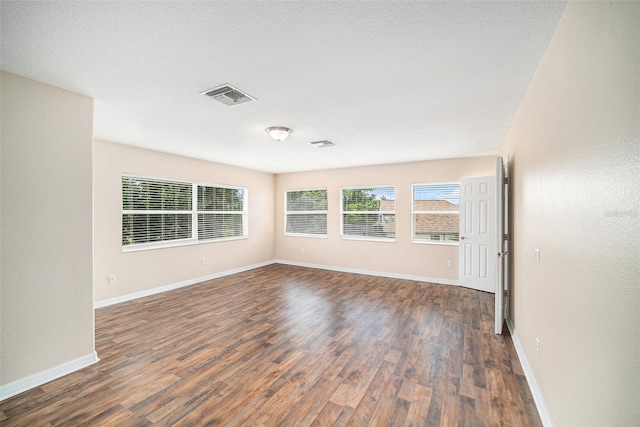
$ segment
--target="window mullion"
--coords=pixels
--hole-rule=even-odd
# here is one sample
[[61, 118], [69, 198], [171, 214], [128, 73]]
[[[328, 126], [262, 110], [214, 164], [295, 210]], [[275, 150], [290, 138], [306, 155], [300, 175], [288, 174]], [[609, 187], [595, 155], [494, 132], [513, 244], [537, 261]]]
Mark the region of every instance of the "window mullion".
[[198, 185], [197, 183], [192, 183], [192, 196], [191, 217], [191, 221], [192, 225], [191, 230], [191, 238], [194, 240], [198, 240], [198, 233], [199, 227], [197, 211], [199, 198]]

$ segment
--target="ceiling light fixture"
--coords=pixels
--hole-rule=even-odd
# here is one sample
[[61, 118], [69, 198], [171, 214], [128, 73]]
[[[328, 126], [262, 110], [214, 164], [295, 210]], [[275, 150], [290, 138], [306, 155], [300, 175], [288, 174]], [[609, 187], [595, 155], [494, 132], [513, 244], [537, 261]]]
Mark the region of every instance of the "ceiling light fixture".
[[293, 131], [289, 128], [280, 126], [272, 126], [274, 127], [269, 127], [265, 129], [266, 131], [273, 140], [278, 141], [282, 141], [286, 139], [292, 132]]

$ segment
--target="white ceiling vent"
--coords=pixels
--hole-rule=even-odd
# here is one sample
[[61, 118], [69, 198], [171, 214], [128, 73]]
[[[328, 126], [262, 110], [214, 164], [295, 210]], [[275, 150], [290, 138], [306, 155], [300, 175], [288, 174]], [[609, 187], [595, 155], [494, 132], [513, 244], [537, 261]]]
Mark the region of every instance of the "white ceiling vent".
[[317, 148], [322, 148], [334, 146], [336, 144], [328, 140], [323, 140], [319, 141], [309, 142], [309, 144]]
[[204, 95], [211, 97], [211, 98], [228, 106], [234, 106], [248, 102], [257, 99], [228, 84], [220, 86], [200, 93]]

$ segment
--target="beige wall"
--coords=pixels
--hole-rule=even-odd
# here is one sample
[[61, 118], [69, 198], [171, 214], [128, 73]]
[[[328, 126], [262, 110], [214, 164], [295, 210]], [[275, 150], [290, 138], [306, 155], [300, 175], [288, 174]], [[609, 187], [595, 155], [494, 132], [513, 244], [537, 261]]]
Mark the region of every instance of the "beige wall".
[[[554, 425], [640, 426], [640, 164], [639, 156], [640, 90], [640, 3], [608, 2], [576, 2], [569, 4], [528, 91], [502, 152], [512, 157], [514, 177], [514, 222], [513, 226], [515, 267], [511, 317]], [[534, 248], [541, 249], [541, 262], [534, 260]], [[540, 357], [536, 357], [535, 338], [541, 341]]]
[[[458, 278], [458, 246], [411, 243], [411, 187], [413, 183], [439, 183], [456, 182], [465, 177], [494, 175], [495, 156], [483, 157], [385, 165], [283, 174], [276, 176], [275, 207], [275, 244], [276, 258], [286, 261], [352, 269], [443, 279], [445, 283], [456, 282]], [[396, 243], [340, 239], [340, 186], [396, 185]], [[284, 194], [285, 190], [305, 189], [310, 188], [328, 188], [328, 239], [284, 236]], [[454, 260], [454, 268], [448, 268], [446, 260]]]
[[[102, 141], [94, 141], [94, 204], [95, 298], [97, 302], [148, 290], [272, 260], [273, 248], [274, 176], [271, 174], [183, 157]], [[244, 186], [248, 188], [249, 198], [249, 210], [248, 239], [132, 252], [122, 252], [121, 219], [122, 214], [121, 189], [121, 175], [127, 173], [159, 178], [204, 182], [205, 183]], [[108, 284], [108, 275], [116, 275], [116, 284]], [[207, 258], [207, 265], [201, 265], [201, 258]]]
[[82, 96], [4, 72], [0, 72], [1, 104], [1, 266], [1, 318], [0, 385], [11, 383], [79, 358], [91, 355], [94, 351], [93, 286], [92, 269], [92, 147], [93, 99]]

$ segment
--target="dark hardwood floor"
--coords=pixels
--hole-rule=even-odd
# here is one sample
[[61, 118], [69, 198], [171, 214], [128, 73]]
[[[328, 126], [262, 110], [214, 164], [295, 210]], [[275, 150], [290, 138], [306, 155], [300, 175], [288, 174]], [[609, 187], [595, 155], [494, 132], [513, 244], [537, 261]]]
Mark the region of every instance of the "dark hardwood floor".
[[207, 425], [266, 426], [346, 425], [367, 426], [537, 426], [541, 423], [509, 335], [493, 335], [493, 295], [464, 288], [295, 267], [276, 264], [184, 288], [96, 310], [96, 346], [101, 362], [0, 403], [1, 426], [96, 425], [138, 426], [153, 425], [200, 426]]

